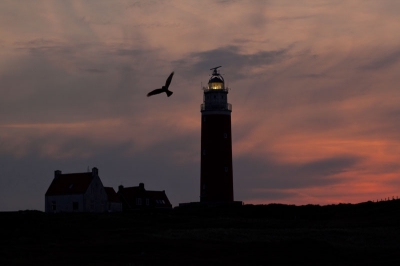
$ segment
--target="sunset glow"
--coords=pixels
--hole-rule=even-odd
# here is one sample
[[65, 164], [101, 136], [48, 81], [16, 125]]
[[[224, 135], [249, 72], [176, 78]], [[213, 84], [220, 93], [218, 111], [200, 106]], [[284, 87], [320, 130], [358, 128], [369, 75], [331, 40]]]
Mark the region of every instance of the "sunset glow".
[[[289, 204], [334, 204], [342, 202], [356, 203], [370, 200], [374, 201], [399, 196], [400, 176], [400, 44], [400, 2], [395, 0], [369, 1], [205, 1], [39, 1], [1, 1], [0, 6], [0, 154], [0, 211], [22, 209], [43, 209], [43, 197], [56, 169], [66, 172], [82, 171], [90, 167], [98, 166], [103, 184], [117, 188], [121, 183], [132, 187], [142, 181], [153, 190], [165, 190], [173, 205], [199, 200], [200, 164], [200, 106], [211, 68], [219, 66], [229, 91], [228, 102], [232, 104], [233, 172], [235, 199], [254, 204], [282, 203]], [[163, 94], [147, 98], [146, 93], [163, 85], [166, 77], [172, 70], [176, 73], [169, 89], [175, 94], [168, 98]], [[26, 204], [14, 200], [25, 196]]]

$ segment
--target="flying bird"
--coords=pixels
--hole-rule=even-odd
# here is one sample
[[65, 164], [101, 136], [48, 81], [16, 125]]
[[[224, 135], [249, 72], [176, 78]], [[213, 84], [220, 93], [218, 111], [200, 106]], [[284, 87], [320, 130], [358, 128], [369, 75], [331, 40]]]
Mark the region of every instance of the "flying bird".
[[172, 72], [167, 79], [164, 86], [161, 87], [163, 88], [157, 89], [156, 89], [152, 91], [147, 94], [147, 97], [158, 94], [165, 92], [169, 98], [173, 93], [173, 92], [168, 90], [169, 87], [172, 80], [172, 78], [174, 74], [174, 72]]

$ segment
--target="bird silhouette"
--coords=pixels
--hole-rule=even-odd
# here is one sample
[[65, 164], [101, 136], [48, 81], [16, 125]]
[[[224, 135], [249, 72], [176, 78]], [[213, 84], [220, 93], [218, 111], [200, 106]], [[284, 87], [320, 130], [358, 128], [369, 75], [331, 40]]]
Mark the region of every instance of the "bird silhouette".
[[152, 91], [147, 94], [147, 97], [158, 94], [165, 92], [169, 98], [173, 93], [173, 92], [168, 90], [169, 87], [172, 80], [172, 78], [174, 74], [174, 72], [172, 72], [167, 79], [164, 86], [161, 87], [163, 88], [157, 89], [156, 89]]

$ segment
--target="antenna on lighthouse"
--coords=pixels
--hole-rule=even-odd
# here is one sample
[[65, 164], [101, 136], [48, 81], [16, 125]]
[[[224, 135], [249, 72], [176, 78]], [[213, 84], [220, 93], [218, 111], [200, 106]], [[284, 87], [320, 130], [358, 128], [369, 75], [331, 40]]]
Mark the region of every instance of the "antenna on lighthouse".
[[215, 70], [223, 66], [219, 66], [217, 67], [212, 68], [209, 70]]
[[216, 74], [218, 74], [217, 69], [223, 66], [219, 66], [217, 67], [212, 68], [209, 70], [213, 70], [213, 75]]

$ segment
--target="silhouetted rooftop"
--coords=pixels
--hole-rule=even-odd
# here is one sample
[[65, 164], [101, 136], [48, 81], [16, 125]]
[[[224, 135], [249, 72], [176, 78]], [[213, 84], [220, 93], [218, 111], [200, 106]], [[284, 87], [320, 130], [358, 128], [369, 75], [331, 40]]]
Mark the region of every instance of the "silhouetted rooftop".
[[93, 176], [91, 172], [86, 172], [84, 173], [61, 174], [54, 178], [45, 195], [48, 196], [60, 195], [79, 194], [84, 194], [87, 190], [89, 186], [93, 179]]

